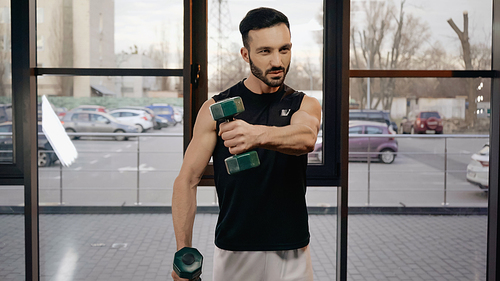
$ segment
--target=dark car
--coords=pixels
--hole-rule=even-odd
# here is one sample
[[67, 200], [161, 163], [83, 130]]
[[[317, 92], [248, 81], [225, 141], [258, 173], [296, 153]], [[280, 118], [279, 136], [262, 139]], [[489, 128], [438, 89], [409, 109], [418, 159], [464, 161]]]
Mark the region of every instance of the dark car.
[[12, 121], [12, 104], [0, 104], [0, 123], [3, 123], [8, 121]]
[[442, 119], [440, 115], [437, 111], [422, 111], [415, 114], [409, 114], [408, 118], [403, 118], [402, 122], [400, 125], [400, 132], [404, 134], [417, 134], [428, 133], [443, 134], [443, 123]]
[[145, 107], [152, 109], [156, 116], [159, 116], [165, 118], [168, 122], [167, 124], [170, 126], [175, 126], [178, 122], [176, 121], [174, 108], [171, 105], [167, 104], [153, 104]]
[[[0, 133], [11, 133], [8, 135], [0, 135], [0, 163], [3, 162], [11, 163], [13, 160], [13, 149], [12, 126], [12, 122], [8, 121], [0, 124]], [[57, 156], [53, 150], [45, 135], [39, 134], [38, 137], [38, 167], [46, 167], [51, 165], [58, 160]], [[42, 133], [42, 126], [40, 122], [38, 125], [38, 132]]]
[[[398, 141], [391, 137], [372, 137], [370, 138], [363, 135], [374, 134], [381, 134], [388, 135], [395, 134], [392, 128], [386, 125], [386, 123], [366, 121], [349, 121], [349, 160], [354, 160], [363, 161], [370, 157], [370, 160], [378, 160], [385, 164], [389, 164], [393, 163], [397, 155], [398, 149]], [[308, 155], [309, 162], [314, 163], [321, 162], [322, 158], [322, 139], [319, 136], [313, 152]]]
[[155, 129], [160, 129], [165, 127], [169, 127], [170, 125], [169, 120], [165, 118], [160, 116], [155, 116]]
[[350, 121], [361, 120], [377, 122], [385, 123], [389, 126], [391, 126], [394, 131], [394, 132], [398, 132], [398, 127], [396, 123], [391, 120], [389, 112], [380, 110], [369, 110], [351, 109], [353, 110], [349, 110], [349, 119]]

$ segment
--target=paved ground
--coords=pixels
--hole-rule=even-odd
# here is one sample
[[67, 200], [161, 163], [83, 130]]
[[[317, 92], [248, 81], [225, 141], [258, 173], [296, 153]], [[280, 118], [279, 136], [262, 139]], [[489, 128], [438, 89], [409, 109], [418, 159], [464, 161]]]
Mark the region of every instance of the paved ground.
[[[413, 216], [381, 215], [351, 215], [349, 219], [349, 239], [348, 280], [485, 280], [487, 216]], [[53, 281], [66, 280], [110, 281], [117, 280], [171, 280], [169, 276], [172, 265], [172, 258], [176, 247], [170, 215], [148, 214], [90, 215], [40, 215], [40, 242], [41, 280]], [[24, 280], [23, 215], [0, 215], [0, 281]], [[335, 280], [335, 246], [336, 217], [328, 215], [310, 215], [312, 258], [316, 280], [325, 281]], [[210, 281], [213, 250], [213, 237], [216, 214], [199, 214], [196, 219], [193, 243], [205, 255], [203, 281]]]

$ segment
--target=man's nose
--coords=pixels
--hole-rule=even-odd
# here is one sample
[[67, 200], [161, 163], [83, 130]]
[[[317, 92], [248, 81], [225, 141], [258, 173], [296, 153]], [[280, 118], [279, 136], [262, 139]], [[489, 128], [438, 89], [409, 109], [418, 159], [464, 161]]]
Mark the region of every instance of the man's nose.
[[271, 61], [270, 63], [272, 67], [278, 67], [282, 65], [281, 57], [279, 52], [273, 52], [272, 56], [271, 57]]

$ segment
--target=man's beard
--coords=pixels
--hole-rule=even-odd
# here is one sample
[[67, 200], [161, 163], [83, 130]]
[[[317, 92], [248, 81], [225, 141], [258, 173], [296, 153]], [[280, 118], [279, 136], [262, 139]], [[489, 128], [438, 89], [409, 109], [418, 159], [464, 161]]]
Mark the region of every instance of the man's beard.
[[[290, 63], [289, 65], [288, 65], [286, 69], [283, 67], [274, 67], [270, 69], [266, 70], [265, 74], [264, 75], [263, 71], [254, 65], [253, 62], [249, 56], [249, 58], [250, 66], [252, 74], [262, 81], [263, 82], [268, 86], [271, 87], [278, 87], [282, 85], [289, 70]], [[272, 72], [273, 71], [283, 71], [283, 76], [279, 78], [275, 79], [268, 79], [266, 75], [270, 72]]]

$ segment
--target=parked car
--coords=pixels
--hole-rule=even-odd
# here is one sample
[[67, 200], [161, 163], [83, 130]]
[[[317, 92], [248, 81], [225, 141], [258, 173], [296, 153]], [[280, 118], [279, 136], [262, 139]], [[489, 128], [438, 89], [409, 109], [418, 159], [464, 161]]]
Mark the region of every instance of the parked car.
[[[38, 167], [46, 167], [51, 165], [58, 160], [57, 155], [53, 151], [52, 147], [45, 136], [46, 135], [40, 134], [38, 136]], [[0, 162], [5, 162], [9, 163], [13, 161], [13, 140], [12, 135], [4, 136], [6, 135], [0, 135]], [[0, 124], [0, 133], [12, 133], [12, 127], [13, 125], [11, 121], [8, 121]], [[38, 124], [38, 132], [42, 134], [42, 126], [40, 122]]]
[[409, 113], [408, 117], [404, 117], [400, 125], [400, 132], [404, 134], [413, 134], [428, 133], [443, 134], [443, 122], [441, 117], [437, 111], [422, 111], [417, 113]]
[[[386, 164], [390, 164], [393, 163], [397, 155], [398, 149], [398, 143], [396, 139], [391, 137], [385, 138], [380, 137], [370, 138], [366, 137], [349, 137], [349, 159], [354, 160], [365, 160], [369, 154], [370, 159], [377, 160], [377, 159]], [[355, 135], [360, 134], [364, 135], [369, 134], [395, 134], [391, 126], [387, 126], [386, 123], [367, 121], [349, 121], [349, 134]]]
[[170, 122], [165, 118], [160, 116], [156, 116], [155, 119], [155, 126], [160, 129], [166, 127], [170, 126]]
[[[109, 114], [100, 112], [93, 112], [71, 111], [65, 115], [61, 121], [67, 133], [93, 132], [100, 133], [137, 133], [138, 131], [137, 127], [119, 121]], [[115, 136], [115, 140], [127, 140], [128, 138], [124, 136]], [[78, 136], [72, 136], [71, 139], [78, 139]]]
[[[81, 105], [77, 107], [70, 110], [69, 112], [82, 111], [89, 111], [106, 113], [108, 112], [106, 108], [107, 107], [95, 105]], [[58, 118], [62, 120], [65, 115], [66, 115], [68, 111], [61, 111], [63, 112], [58, 112]]]
[[350, 121], [361, 120], [378, 122], [385, 123], [389, 126], [391, 126], [394, 131], [394, 132], [398, 132], [398, 127], [396, 123], [391, 120], [389, 112], [380, 110], [366, 110], [353, 109], [349, 110], [349, 119]]
[[144, 132], [152, 128], [154, 124], [151, 115], [145, 111], [141, 110], [127, 109], [115, 109], [117, 110], [110, 111], [109, 114], [114, 117], [121, 122], [129, 124], [137, 127], [138, 132]]
[[[362, 136], [353, 136], [349, 138], [349, 160], [356, 161], [367, 160], [367, 156], [370, 155], [370, 160], [377, 160], [383, 163], [388, 164], [393, 163], [396, 158], [398, 150], [398, 141], [390, 137], [387, 138], [383, 137], [370, 138]], [[396, 134], [392, 128], [385, 123], [368, 121], [349, 121], [349, 135], [385, 134], [386, 135]], [[318, 137], [314, 150], [314, 151], [308, 155], [309, 162], [321, 162], [322, 158], [323, 144], [322, 138]], [[368, 147], [370, 150], [369, 154], [368, 153]]]
[[183, 111], [178, 108], [180, 107], [173, 107], [174, 111], [174, 120], [175, 120], [177, 124], [182, 123], [183, 119], [183, 113], [182, 113]]
[[8, 121], [12, 121], [12, 104], [0, 104], [0, 123], [2, 123]]
[[157, 120], [156, 119], [157, 117], [153, 110], [149, 108], [142, 106], [121, 106], [113, 110], [120, 109], [128, 109], [141, 110], [147, 112], [151, 117], [151, 119], [153, 123], [154, 124], [153, 129], [158, 130], [162, 128], [159, 125]]
[[489, 187], [489, 144], [485, 144], [482, 149], [475, 153], [471, 156], [471, 160], [467, 167], [467, 172], [466, 177], [469, 182], [477, 186], [481, 189], [487, 190]]
[[[366, 160], [369, 154], [370, 160], [377, 160], [387, 164], [393, 163], [397, 155], [398, 149], [398, 141], [391, 137], [374, 137], [370, 138], [362, 136], [353, 136], [349, 138], [349, 160], [355, 161]], [[383, 134], [395, 134], [391, 126], [387, 126], [386, 123], [367, 121], [361, 121], [349, 121], [349, 135]], [[308, 155], [309, 162], [321, 162], [322, 158], [322, 138], [318, 138], [314, 151]], [[368, 148], [370, 152], [368, 153]]]
[[145, 107], [152, 109], [157, 117], [158, 116], [159, 116], [164, 118], [168, 120], [168, 124], [174, 126], [178, 123], [175, 119], [175, 114], [174, 109], [171, 105], [167, 104], [153, 104]]

